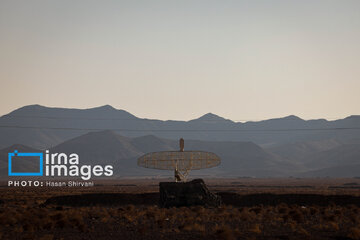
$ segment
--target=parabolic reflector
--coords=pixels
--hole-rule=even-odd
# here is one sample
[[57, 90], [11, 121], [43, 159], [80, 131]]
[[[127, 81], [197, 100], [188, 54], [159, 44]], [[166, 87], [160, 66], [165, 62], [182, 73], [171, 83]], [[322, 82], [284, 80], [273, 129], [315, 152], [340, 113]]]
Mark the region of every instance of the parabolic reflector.
[[216, 154], [210, 152], [198, 151], [184, 151], [184, 140], [181, 138], [179, 142], [180, 144], [180, 151], [166, 151], [154, 152], [148, 153], [138, 158], [138, 166], [149, 168], [165, 170], [173, 170], [174, 172], [176, 182], [181, 181], [186, 181], [187, 176], [190, 170], [197, 170], [201, 169], [214, 167], [220, 164], [221, 160]]
[[176, 169], [180, 171], [197, 170], [201, 169], [214, 167], [219, 165], [221, 160], [216, 154], [210, 152], [196, 151], [165, 151], [161, 152], [156, 152], [148, 153], [138, 158], [138, 165], [142, 167], [166, 170], [174, 170]]

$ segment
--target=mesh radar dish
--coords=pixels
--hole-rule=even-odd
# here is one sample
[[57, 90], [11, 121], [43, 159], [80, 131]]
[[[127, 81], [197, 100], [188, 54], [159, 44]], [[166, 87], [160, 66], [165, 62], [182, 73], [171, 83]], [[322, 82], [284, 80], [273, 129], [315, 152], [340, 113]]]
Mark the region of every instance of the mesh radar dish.
[[180, 151], [168, 151], [154, 152], [148, 153], [144, 155], [139, 158], [137, 164], [142, 167], [149, 168], [165, 170], [173, 170], [175, 175], [175, 182], [184, 181], [185, 182], [190, 170], [196, 170], [218, 166], [222, 160], [215, 154], [210, 152], [198, 151], [184, 151], [184, 141], [181, 137], [180, 142]]

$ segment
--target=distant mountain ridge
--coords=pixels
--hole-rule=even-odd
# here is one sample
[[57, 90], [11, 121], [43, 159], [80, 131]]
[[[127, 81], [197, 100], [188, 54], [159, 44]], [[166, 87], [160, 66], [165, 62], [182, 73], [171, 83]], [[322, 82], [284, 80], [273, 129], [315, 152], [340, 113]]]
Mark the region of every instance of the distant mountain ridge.
[[[147, 135], [153, 135], [161, 138], [172, 139], [184, 138], [211, 141], [250, 141], [265, 147], [275, 146], [302, 141], [315, 141], [333, 138], [341, 140], [348, 140], [360, 138], [360, 116], [356, 115], [350, 116], [344, 119], [329, 121], [323, 119], [307, 121], [292, 115], [287, 117], [254, 122], [234, 122], [211, 113], [190, 121], [165, 121], [139, 118], [124, 110], [118, 110], [108, 105], [89, 109], [53, 108], [37, 105], [29, 105], [15, 110], [8, 114], [0, 117], [0, 149], [15, 144], [22, 144], [39, 149], [50, 148], [72, 138], [85, 134], [89, 132], [109, 129], [115, 131], [123, 136], [136, 137]], [[320, 130], [328, 128], [335, 130]], [[358, 128], [358, 131], [351, 128]]]
[[187, 122], [196, 122], [194, 121], [203, 122], [229, 122], [234, 123], [234, 122], [228, 119], [226, 119], [212, 113], [208, 113], [196, 119], [194, 119]]
[[64, 108], [56, 108], [58, 107], [52, 108], [43, 106], [35, 104], [36, 105], [30, 105], [22, 107], [13, 111], [8, 114], [4, 115], [5, 116], [9, 115], [10, 116], [26, 116], [49, 117], [55, 117], [64, 118], [68, 117], [70, 118], [83, 117], [83, 118], [96, 116], [100, 117], [101, 115], [105, 114], [109, 117], [120, 117], [132, 119], [136, 118], [135, 116], [123, 110], [118, 110], [109, 105], [105, 105], [103, 106], [86, 109]]
[[[198, 150], [214, 152], [221, 157], [222, 161], [221, 165], [215, 168], [198, 171], [194, 171], [193, 176], [224, 177], [287, 177], [291, 176], [310, 177], [359, 177], [360, 155], [360, 140], [351, 143], [334, 140], [301, 142], [281, 145], [275, 148], [265, 149], [251, 142], [242, 142], [226, 141], [220, 142], [185, 139], [185, 150]], [[163, 151], [175, 151], [179, 149], [178, 140], [160, 138], [153, 135], [147, 135], [139, 137], [126, 137], [109, 130], [94, 132], [90, 132], [68, 140], [49, 149], [53, 153], [77, 153], [80, 157], [81, 164], [113, 164], [116, 177], [137, 176], [172, 176], [171, 171], [164, 171], [140, 168], [136, 164], [138, 157], [148, 152]], [[20, 152], [39, 152], [40, 150], [17, 144], [0, 150], [0, 176], [7, 176], [7, 154], [16, 150]], [[29, 162], [20, 168], [25, 170], [34, 166]]]
[[[80, 164], [110, 164], [114, 166], [114, 174], [117, 176], [135, 176], [168, 175], [172, 176], [173, 172], [169, 171], [146, 169], [137, 166], [137, 158], [146, 153], [157, 151], [176, 151], [180, 148], [178, 140], [163, 139], [152, 135], [132, 138], [121, 136], [113, 131], [105, 130], [107, 131], [91, 132], [69, 140], [49, 149], [50, 153], [67, 153], [65, 154], [77, 153], [80, 157]], [[193, 140], [185, 140], [185, 150], [197, 150], [214, 152], [223, 159], [220, 166], [208, 170], [194, 171], [193, 175], [199, 174], [198, 173], [216, 177], [223, 176], [254, 176], [259, 177], [280, 176], [284, 176], [290, 171], [296, 171], [295, 166], [266, 151], [254, 143], [248, 142], [216, 142]], [[4, 162], [0, 171], [0, 176], [6, 176], [6, 165], [7, 153], [15, 150], [38, 152], [38, 150], [19, 145], [16, 145], [0, 150], [0, 161]]]

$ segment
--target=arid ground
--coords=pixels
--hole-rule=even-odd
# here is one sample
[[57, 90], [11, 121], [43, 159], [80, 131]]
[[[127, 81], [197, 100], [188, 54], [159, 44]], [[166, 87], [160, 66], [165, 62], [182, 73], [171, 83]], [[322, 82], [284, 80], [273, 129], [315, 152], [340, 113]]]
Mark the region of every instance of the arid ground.
[[158, 183], [169, 179], [148, 180], [122, 179], [110, 181], [96, 181], [94, 187], [8, 187], [3, 180], [0, 190], [0, 239], [7, 239], [175, 239], [360, 239], [360, 179], [297, 179], [293, 178], [281, 179], [263, 179], [239, 178], [237, 179], [204, 179], [210, 190], [222, 196], [222, 206], [218, 208], [206, 208], [199, 206], [163, 209], [158, 207]]

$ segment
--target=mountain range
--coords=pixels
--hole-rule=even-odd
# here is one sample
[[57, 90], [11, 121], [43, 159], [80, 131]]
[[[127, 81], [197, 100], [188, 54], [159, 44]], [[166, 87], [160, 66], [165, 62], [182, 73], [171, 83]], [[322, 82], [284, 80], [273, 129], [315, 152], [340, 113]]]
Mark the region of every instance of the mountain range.
[[[146, 153], [156, 151], [175, 151], [179, 149], [179, 144], [178, 140], [162, 139], [152, 135], [132, 138], [119, 135], [113, 131], [106, 130], [98, 132], [91, 132], [69, 140], [49, 149], [50, 153], [67, 153], [65, 154], [77, 153], [80, 157], [80, 165], [89, 164], [93, 165], [100, 164], [110, 164], [114, 166], [114, 174], [117, 176], [130, 176], [173, 175], [172, 171], [161, 171], [141, 168], [137, 166], [137, 158]], [[284, 172], [290, 171], [294, 172], [296, 167], [278, 156], [266, 151], [259, 146], [251, 142], [217, 142], [193, 140], [186, 140], [186, 149], [215, 152], [222, 160], [221, 165], [213, 169], [198, 171], [197, 172], [203, 175], [220, 176], [256, 176], [260, 177], [275, 176], [282, 176]], [[19, 144], [0, 150], [1, 166], [0, 175], [6, 176], [7, 172], [7, 153], [16, 150], [20, 152], [37, 152], [42, 150], [35, 149]], [[23, 166], [25, 169], [30, 166]]]
[[0, 175], [6, 174], [6, 153], [16, 148], [31, 151], [41, 151], [45, 149], [55, 152], [75, 152], [79, 154], [85, 163], [110, 163], [114, 165], [116, 176], [133, 176], [159, 174], [165, 174], [161, 171], [138, 168], [136, 164], [136, 158], [147, 152], [167, 150], [178, 150], [178, 138], [183, 137], [186, 141], [186, 149], [210, 151], [219, 155], [222, 159], [222, 165], [213, 169], [199, 171], [199, 174], [206, 174], [214, 176], [252, 176], [261, 177], [284, 176], [324, 176], [349, 177], [360, 176], [354, 169], [359, 169], [360, 163], [360, 116], [356, 115], [333, 121], [322, 119], [308, 121], [292, 116], [255, 122], [235, 122], [210, 113], [190, 121], [164, 121], [139, 118], [123, 110], [118, 110], [108, 105], [89, 109], [50, 108], [38, 105], [30, 105], [18, 109], [0, 118], [0, 156]]
[[0, 117], [0, 149], [15, 144], [21, 144], [41, 149], [50, 148], [74, 137], [84, 134], [90, 131], [113, 130], [124, 136], [133, 137], [152, 135], [169, 139], [177, 139], [181, 137], [188, 139], [211, 141], [250, 141], [262, 146], [270, 147], [302, 141], [316, 141], [330, 139], [349, 141], [360, 138], [360, 116], [356, 115], [333, 121], [328, 121], [324, 119], [312, 120], [307, 121], [295, 116], [267, 120], [255, 122], [234, 122], [211, 113], [206, 114], [196, 119], [188, 121], [165, 121], [139, 118], [123, 110], [118, 110], [108, 105], [87, 109], [50, 108], [38, 105], [30, 105], [15, 110], [10, 113]]

